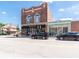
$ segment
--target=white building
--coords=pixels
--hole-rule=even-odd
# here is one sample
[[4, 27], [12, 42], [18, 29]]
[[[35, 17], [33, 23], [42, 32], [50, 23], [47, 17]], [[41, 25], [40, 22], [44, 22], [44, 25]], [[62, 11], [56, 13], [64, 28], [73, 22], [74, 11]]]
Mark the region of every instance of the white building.
[[16, 25], [11, 24], [7, 24], [1, 28], [2, 31], [8, 34], [12, 34], [18, 32], [17, 27]]

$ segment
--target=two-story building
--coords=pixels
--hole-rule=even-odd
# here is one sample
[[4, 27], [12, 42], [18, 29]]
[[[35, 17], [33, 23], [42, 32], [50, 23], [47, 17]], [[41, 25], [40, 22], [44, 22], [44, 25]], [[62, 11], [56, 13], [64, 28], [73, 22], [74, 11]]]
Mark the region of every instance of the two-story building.
[[47, 16], [49, 15], [48, 11], [49, 13], [48, 4], [46, 2], [40, 5], [35, 7], [35, 6], [31, 8], [26, 9], [22, 9], [21, 12], [21, 22], [22, 26], [21, 27], [22, 35], [27, 35], [32, 33], [43, 32], [47, 32], [48, 30], [48, 26], [47, 25], [49, 24], [46, 24], [50, 21], [51, 21], [53, 20], [49, 17], [51, 16]]

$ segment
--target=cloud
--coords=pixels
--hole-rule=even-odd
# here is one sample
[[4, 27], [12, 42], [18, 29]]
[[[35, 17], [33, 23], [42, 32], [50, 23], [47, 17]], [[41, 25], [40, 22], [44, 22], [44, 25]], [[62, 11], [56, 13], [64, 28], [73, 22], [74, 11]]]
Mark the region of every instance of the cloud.
[[64, 10], [65, 9], [61, 8], [57, 11], [63, 12]]
[[62, 12], [74, 15], [78, 15], [79, 13], [79, 4], [74, 4], [76, 5], [73, 5], [70, 7], [62, 9], [62, 8], [58, 10], [60, 11], [64, 11]]
[[2, 11], [2, 14], [7, 14], [7, 12], [6, 11]]
[[73, 18], [61, 18], [60, 20], [62, 21], [67, 20], [73, 20]]
[[50, 0], [43, 0], [41, 1], [52, 3], [54, 1]]
[[79, 4], [74, 4], [70, 6], [65, 8], [61, 8], [58, 10], [59, 12], [58, 16], [63, 19], [60, 20], [73, 20], [78, 19], [79, 21]]
[[79, 12], [79, 4], [77, 4], [73, 6], [66, 9], [68, 12], [74, 12], [72, 13], [76, 12]]
[[16, 19], [18, 17], [13, 17], [13, 19]]
[[62, 18], [58, 20], [63, 21], [68, 20], [72, 21], [76, 21], [79, 20], [79, 18]]
[[75, 15], [79, 15], [79, 11], [75, 11], [74, 13]]

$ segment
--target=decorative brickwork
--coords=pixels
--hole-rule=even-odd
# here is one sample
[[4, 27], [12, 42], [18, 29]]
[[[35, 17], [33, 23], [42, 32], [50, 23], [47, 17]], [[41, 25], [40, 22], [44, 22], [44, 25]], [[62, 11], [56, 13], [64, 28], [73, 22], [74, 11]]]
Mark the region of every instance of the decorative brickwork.
[[[26, 9], [22, 9], [21, 12], [21, 20], [22, 28], [21, 26], [22, 34], [26, 35], [33, 32], [37, 32], [37, 29], [39, 29], [39, 33], [41, 30], [47, 32], [47, 19], [48, 21], [47, 16], [47, 12], [48, 8], [47, 10], [48, 6], [47, 3], [44, 3], [39, 6], [33, 7]], [[38, 26], [39, 28], [37, 28]]]

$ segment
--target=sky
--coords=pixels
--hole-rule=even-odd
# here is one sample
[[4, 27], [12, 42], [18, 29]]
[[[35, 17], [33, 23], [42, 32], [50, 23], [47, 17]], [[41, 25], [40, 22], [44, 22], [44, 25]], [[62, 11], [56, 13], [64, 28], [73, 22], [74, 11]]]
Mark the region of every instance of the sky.
[[[39, 4], [43, 2], [39, 1], [0, 1], [0, 22], [3, 23], [7, 23], [14, 24], [20, 27], [21, 27], [21, 9], [24, 8], [29, 8], [33, 6], [36, 6], [41, 5]], [[51, 11], [53, 19], [51, 20], [57, 20], [55, 21], [62, 20], [79, 20], [79, 1], [52, 1], [54, 2], [49, 2], [49, 5], [48, 5]]]
[[36, 6], [40, 4], [40, 2], [36, 2], [32, 1], [34, 2], [30, 2], [24, 1], [25, 2], [21, 1], [0, 1], [0, 23], [7, 23], [16, 25], [20, 27], [21, 27], [21, 9], [24, 8], [29, 8], [33, 6]]
[[79, 1], [58, 1], [60, 2], [56, 1], [58, 2], [54, 2], [50, 5], [52, 5], [51, 9], [52, 8], [54, 18], [57, 20], [74, 20], [72, 21], [77, 20], [79, 20]]

